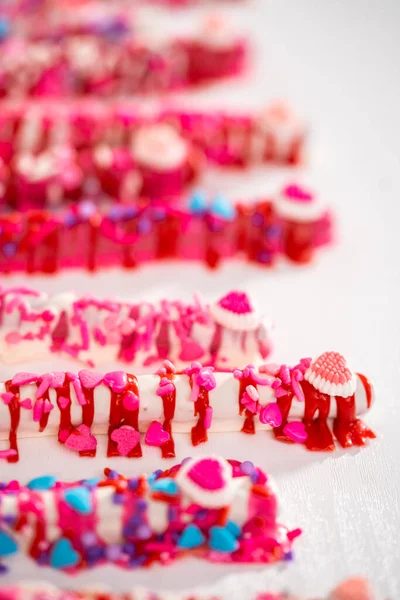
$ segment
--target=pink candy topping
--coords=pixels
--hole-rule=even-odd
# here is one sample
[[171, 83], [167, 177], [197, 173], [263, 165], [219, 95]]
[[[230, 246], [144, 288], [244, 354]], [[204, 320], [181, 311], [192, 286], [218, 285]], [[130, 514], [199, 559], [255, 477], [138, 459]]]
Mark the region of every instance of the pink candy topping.
[[311, 365], [310, 370], [318, 376], [331, 383], [340, 384], [344, 384], [352, 380], [352, 373], [347, 367], [345, 358], [341, 354], [333, 352], [325, 352], [316, 359]]
[[283, 189], [283, 195], [287, 198], [294, 201], [299, 202], [311, 202], [314, 198], [312, 193], [297, 184], [290, 184]]
[[206, 458], [198, 462], [188, 471], [187, 476], [190, 479], [198, 486], [206, 490], [220, 490], [225, 487], [225, 482], [223, 476], [221, 464], [218, 460], [210, 458]]
[[248, 314], [253, 312], [249, 299], [246, 293], [237, 291], [232, 291], [222, 298], [217, 304], [226, 310], [239, 315]]

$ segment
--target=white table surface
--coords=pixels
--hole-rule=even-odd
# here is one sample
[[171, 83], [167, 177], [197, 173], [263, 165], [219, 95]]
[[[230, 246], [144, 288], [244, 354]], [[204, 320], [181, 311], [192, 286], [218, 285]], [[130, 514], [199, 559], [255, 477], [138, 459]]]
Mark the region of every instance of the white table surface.
[[[310, 180], [337, 210], [339, 236], [336, 246], [323, 254], [312, 268], [283, 267], [273, 272], [233, 262], [214, 274], [199, 265], [153, 266], [134, 272], [101, 273], [92, 278], [84, 274], [64, 274], [56, 278], [7, 278], [6, 283], [30, 283], [48, 291], [68, 289], [105, 295], [112, 291], [126, 297], [156, 298], [164, 295], [188, 297], [197, 289], [212, 300], [234, 286], [250, 291], [275, 323], [275, 359], [287, 362], [333, 348], [345, 354], [354, 368], [371, 376], [376, 384], [378, 400], [367, 420], [379, 437], [365, 449], [330, 454], [308, 453], [304, 448], [281, 445], [265, 435], [252, 438], [237, 434], [214, 435], [206, 448], [192, 449], [185, 437], [178, 442], [179, 457], [212, 451], [233, 458], [253, 460], [276, 477], [286, 522], [294, 527], [301, 526], [305, 533], [295, 544], [296, 561], [285, 567], [258, 568], [212, 565], [191, 559], [171, 566], [131, 572], [110, 568], [95, 569], [72, 578], [57, 572], [39, 568], [27, 560], [18, 560], [0, 583], [46, 579], [64, 586], [77, 587], [101, 581], [121, 591], [139, 585], [161, 589], [179, 590], [193, 586], [211, 587], [230, 599], [246, 600], [255, 589], [285, 589], [312, 595], [325, 594], [339, 579], [356, 574], [371, 577], [380, 598], [400, 599], [400, 454], [399, 450], [400, 402], [399, 378], [400, 296], [399, 253], [400, 191], [398, 171], [400, 166], [399, 55], [400, 3], [396, 0], [259, 0], [250, 7], [233, 11], [246, 28], [253, 30], [258, 47], [254, 67], [243, 85], [226, 84], [194, 95], [202, 105], [262, 106], [268, 98], [287, 97], [308, 117], [313, 129]], [[130, 474], [159, 467], [160, 459], [156, 452], [139, 461], [107, 460], [101, 451], [96, 459], [75, 459], [57, 444], [41, 439], [21, 442], [22, 461], [16, 465], [0, 464], [1, 478], [29, 479], [34, 474], [50, 472], [67, 479], [99, 475], [106, 464]], [[236, 175], [210, 176], [208, 184], [239, 196], [270, 189], [283, 175], [260, 170], [240, 178]], [[0, 365], [1, 377], [10, 375], [13, 369]]]

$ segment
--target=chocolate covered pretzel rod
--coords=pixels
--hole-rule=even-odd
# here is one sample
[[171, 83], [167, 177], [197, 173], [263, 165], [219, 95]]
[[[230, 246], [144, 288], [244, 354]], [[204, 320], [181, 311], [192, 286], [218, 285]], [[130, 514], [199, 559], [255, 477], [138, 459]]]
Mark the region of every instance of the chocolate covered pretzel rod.
[[269, 355], [271, 345], [269, 337], [271, 325], [254, 309], [246, 293], [235, 291], [228, 293], [213, 305], [203, 304], [197, 296], [191, 303], [163, 299], [159, 303], [104, 300], [88, 296], [78, 297], [68, 292], [51, 296], [29, 288], [0, 288], [0, 360], [6, 363], [28, 360], [34, 355], [38, 359], [48, 359], [57, 355], [74, 358], [91, 366], [120, 360], [138, 368], [161, 364], [167, 357], [179, 368], [195, 360], [222, 368], [233, 368], [246, 362], [258, 363]]
[[275, 200], [261, 200], [251, 205], [233, 204], [224, 196], [217, 196], [209, 200], [205, 194], [197, 193], [192, 195], [186, 208], [156, 206], [143, 202], [127, 205], [117, 204], [102, 210], [92, 202], [84, 202], [59, 212], [49, 210], [21, 212], [0, 215], [0, 274], [23, 271], [53, 273], [62, 269], [81, 268], [93, 271], [101, 268], [116, 267], [134, 268], [143, 263], [165, 259], [174, 259], [204, 262], [213, 269], [224, 259], [241, 258], [269, 267], [273, 267], [282, 256], [300, 264], [311, 262], [318, 248], [332, 242], [332, 215], [314, 194], [294, 184], [287, 186]]
[[165, 471], [157, 471], [148, 477], [144, 475], [128, 479], [106, 468], [106, 480], [90, 479], [73, 483], [63, 483], [50, 476], [38, 477], [23, 487], [15, 481], [2, 486], [0, 493], [0, 558], [26, 553], [41, 565], [48, 565], [56, 569], [75, 570], [110, 563], [127, 568], [147, 566], [155, 562], [168, 563], [177, 558], [190, 554], [216, 562], [255, 563], [270, 563], [292, 558], [292, 542], [302, 531], [298, 529], [291, 531], [277, 522], [278, 502], [273, 488], [265, 473], [248, 462], [228, 461], [215, 457], [204, 457], [195, 459], [186, 459], [183, 463]]
[[[125, 594], [118, 594], [101, 587], [97, 590], [92, 588], [86, 590], [72, 591], [61, 590], [50, 584], [45, 583], [41, 584], [33, 583], [27, 584], [15, 585], [0, 589], [0, 600], [43, 600], [43, 596], [48, 600], [223, 600], [214, 594], [195, 592], [187, 594], [175, 594], [159, 592], [155, 593], [150, 591], [135, 589]], [[313, 600], [375, 600], [376, 596], [368, 582], [360, 578], [353, 578], [345, 581], [339, 585], [326, 596], [317, 598], [313, 596]], [[306, 600], [288, 593], [276, 593], [265, 592], [256, 594], [253, 600]]]
[[49, 32], [42, 28], [40, 20], [35, 20], [32, 30], [37, 39], [11, 34], [1, 43], [0, 62], [0, 98], [11, 97], [58, 97], [88, 95], [108, 97], [123, 96], [140, 93], [161, 92], [199, 84], [238, 74], [243, 70], [246, 62], [247, 44], [246, 39], [230, 30], [223, 19], [209, 18], [198, 31], [176, 34], [164, 35], [164, 27], [154, 27], [154, 21], [143, 28], [136, 24], [131, 30], [131, 16], [129, 12], [120, 19], [110, 18], [88, 21], [87, 26], [68, 28], [62, 25]]
[[108, 198], [126, 203], [143, 196], [157, 201], [170, 202], [180, 196], [190, 184], [197, 180], [207, 165], [246, 167], [255, 164], [271, 162], [286, 164], [297, 164], [302, 161], [306, 136], [305, 124], [283, 103], [273, 103], [263, 112], [246, 114], [219, 111], [211, 112], [187, 111], [174, 109], [148, 114], [132, 103], [104, 103], [95, 101], [69, 103], [7, 103], [0, 107], [0, 205], [23, 210], [58, 206], [85, 198], [98, 202]]
[[168, 360], [155, 376], [150, 374], [136, 376], [120, 371], [101, 373], [83, 370], [76, 374], [68, 372], [18, 373], [10, 380], [0, 384], [0, 438], [8, 439], [9, 447], [0, 452], [0, 457], [10, 462], [18, 461], [18, 439], [43, 435], [57, 436], [60, 443], [81, 455], [92, 456], [96, 455], [97, 434], [108, 434], [107, 456], [140, 457], [143, 452], [143, 444], [160, 448], [162, 457], [175, 457], [174, 436], [179, 433], [189, 433], [194, 446], [208, 441], [208, 432], [239, 431], [250, 434], [272, 428], [276, 438], [281, 441], [303, 443], [310, 450], [335, 450], [334, 435], [341, 446], [364, 445], [366, 439], [375, 437], [373, 433], [358, 417], [368, 411], [373, 401], [373, 388], [364, 375], [350, 372], [342, 355], [328, 351], [314, 361], [303, 359], [294, 367], [273, 365], [261, 367], [259, 371], [252, 366], [230, 372], [215, 371], [196, 362], [182, 373], [176, 373], [173, 365]]

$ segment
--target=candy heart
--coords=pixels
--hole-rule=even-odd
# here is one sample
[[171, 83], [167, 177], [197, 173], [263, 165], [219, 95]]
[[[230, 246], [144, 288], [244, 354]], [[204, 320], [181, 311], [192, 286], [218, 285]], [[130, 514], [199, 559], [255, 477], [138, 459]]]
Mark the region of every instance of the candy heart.
[[211, 212], [215, 215], [224, 219], [229, 220], [233, 220], [236, 214], [236, 210], [231, 201], [224, 196], [218, 195], [213, 201], [211, 205]]
[[22, 372], [15, 374], [12, 379], [12, 385], [19, 386], [21, 386], [26, 385], [31, 383], [35, 383], [38, 381], [39, 377], [38, 375], [34, 373], [25, 372]]
[[56, 482], [56, 477], [49, 475], [45, 475], [31, 480], [27, 485], [28, 488], [32, 490], [47, 490], [53, 487]]
[[69, 539], [65, 538], [62, 538], [56, 542], [52, 549], [50, 556], [50, 565], [55, 568], [67, 568], [76, 566], [79, 561], [79, 555], [74, 549]]
[[65, 445], [69, 448], [78, 452], [95, 450], [97, 446], [97, 441], [95, 437], [90, 433], [90, 428], [82, 424], [75, 429], [68, 437], [65, 441]]
[[192, 549], [201, 546], [205, 542], [205, 538], [203, 534], [199, 528], [194, 524], [189, 524], [184, 530], [181, 535], [178, 542], [178, 547], [186, 549]]
[[190, 479], [200, 487], [207, 490], [218, 490], [223, 488], [225, 484], [222, 467], [218, 459], [208, 458], [197, 460], [197, 462], [188, 470], [187, 477]]
[[16, 543], [12, 537], [7, 533], [3, 531], [0, 531], [0, 557], [8, 556], [13, 554], [18, 551], [18, 547]]
[[79, 371], [78, 375], [81, 383], [84, 387], [88, 389], [92, 389], [96, 387], [102, 383], [103, 379], [103, 375], [100, 373], [84, 369]]
[[14, 394], [10, 392], [7, 392], [0, 394], [0, 396], [3, 401], [5, 405], [8, 405], [13, 398], [14, 398]]
[[139, 398], [135, 393], [131, 392], [127, 392], [123, 397], [122, 402], [124, 408], [129, 411], [133, 411], [138, 409], [139, 407]]
[[259, 417], [261, 423], [270, 425], [272, 427], [279, 427], [282, 423], [282, 416], [281, 412], [277, 403], [273, 402], [263, 407], [260, 412]]
[[207, 209], [207, 200], [204, 194], [200, 191], [196, 191], [192, 193], [192, 194], [189, 200], [189, 211], [193, 214], [203, 214]]
[[215, 526], [210, 529], [210, 535], [209, 546], [214, 550], [222, 552], [234, 552], [238, 548], [239, 544], [234, 535], [228, 529], [224, 527]]
[[61, 409], [65, 409], [70, 403], [70, 399], [66, 397], [62, 396], [61, 395], [58, 399], [58, 403]]
[[86, 487], [81, 486], [68, 489], [64, 492], [64, 498], [66, 503], [75, 510], [80, 513], [86, 515], [90, 514], [92, 512], [93, 506], [92, 498], [90, 490]]
[[174, 479], [167, 477], [163, 477], [158, 479], [151, 483], [151, 487], [152, 491], [156, 491], [161, 492], [168, 495], [174, 495], [178, 494], [179, 489]]
[[124, 425], [114, 430], [111, 434], [111, 439], [117, 443], [117, 447], [118, 451], [121, 456], [128, 456], [132, 449], [136, 447], [140, 440], [140, 434], [133, 427]]
[[110, 387], [112, 391], [118, 393], [122, 392], [125, 388], [127, 384], [127, 376], [125, 372], [121, 371], [116, 371], [108, 373], [104, 376], [104, 383]]
[[294, 421], [286, 424], [283, 430], [283, 433], [292, 440], [297, 443], [304, 443], [308, 436], [303, 423], [298, 421]]
[[170, 434], [163, 429], [161, 423], [157, 422], [158, 421], [153, 421], [150, 425], [146, 433], [145, 439], [145, 443], [150, 446], [161, 446], [165, 443], [170, 439]]
[[32, 400], [30, 398], [26, 398], [20, 402], [20, 406], [25, 408], [28, 409], [32, 409]]
[[185, 339], [187, 340], [182, 340], [182, 349], [179, 357], [181, 361], [190, 362], [199, 359], [203, 357], [205, 352], [203, 347], [195, 341], [190, 339]]

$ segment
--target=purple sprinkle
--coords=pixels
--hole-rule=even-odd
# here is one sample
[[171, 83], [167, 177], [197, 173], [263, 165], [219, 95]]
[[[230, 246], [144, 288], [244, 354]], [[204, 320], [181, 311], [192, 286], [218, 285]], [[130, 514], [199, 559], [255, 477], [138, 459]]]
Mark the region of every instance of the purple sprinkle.
[[250, 461], [245, 461], [241, 464], [240, 468], [243, 474], [250, 475], [254, 472], [254, 464]]
[[135, 553], [135, 544], [131, 542], [127, 542], [123, 544], [122, 549], [125, 554], [132, 555]]
[[257, 258], [260, 263], [265, 263], [263, 264], [270, 263], [272, 259], [272, 255], [270, 251], [265, 250], [259, 253]]
[[43, 553], [40, 553], [37, 558], [38, 565], [39, 564], [43, 566], [48, 564], [49, 562], [49, 560], [47, 554]]
[[113, 480], [119, 479], [118, 478], [118, 474], [115, 470], [111, 470], [108, 474], [108, 479]]
[[192, 457], [188, 457], [184, 458], [181, 462], [181, 465], [183, 465], [187, 463], [187, 462], [192, 460]]
[[289, 561], [293, 560], [293, 552], [291, 551], [289, 551], [284, 554], [284, 559], [285, 561]]
[[201, 509], [197, 511], [196, 512], [196, 519], [202, 520], [203, 519], [207, 518], [208, 514], [208, 511], [205, 509]]
[[137, 478], [133, 478], [129, 480], [128, 484], [128, 488], [131, 490], [135, 490], [138, 488], [139, 484], [139, 479]]
[[264, 217], [261, 213], [257, 213], [257, 212], [253, 214], [251, 218], [252, 225], [255, 227], [262, 227], [264, 223]]
[[12, 515], [4, 515], [1, 520], [6, 524], [11, 527], [15, 524], [16, 518], [16, 516]]
[[93, 546], [97, 543], [97, 538], [96, 534], [90, 531], [86, 531], [88, 532], [83, 533], [81, 537], [82, 544], [85, 546]]
[[155, 471], [154, 470], [153, 474], [156, 478], [160, 476], [163, 472], [163, 470], [161, 469], [159, 469]]
[[256, 470], [252, 470], [254, 471], [250, 474], [250, 478], [253, 484], [257, 484], [258, 480], [258, 474]]
[[143, 564], [145, 562], [146, 558], [145, 556], [141, 555], [140, 556], [133, 558], [129, 561], [129, 565], [130, 567], [139, 566]]
[[114, 562], [118, 561], [121, 555], [121, 547], [117, 545], [111, 545], [106, 548], [106, 555], [108, 560], [112, 562]]
[[100, 546], [92, 546], [86, 550], [86, 559], [92, 562], [92, 561], [95, 562], [99, 560], [104, 557], [104, 548]]
[[125, 525], [124, 525], [122, 533], [124, 538], [129, 538], [134, 536], [135, 534], [136, 528], [135, 524], [129, 523]]
[[151, 233], [150, 232], [152, 228], [152, 224], [150, 220], [148, 218], [144, 217], [139, 220], [137, 224], [137, 232], [140, 234], [147, 235], [145, 234]]
[[146, 510], [147, 508], [147, 503], [146, 501], [142, 499], [138, 499], [136, 503], [136, 507], [138, 512], [142, 512]]
[[10, 258], [15, 255], [15, 254], [17, 250], [17, 245], [14, 243], [12, 242], [8, 242], [4, 244], [2, 249], [3, 251], [3, 253], [6, 258]]
[[119, 493], [115, 493], [113, 496], [112, 500], [115, 505], [119, 505], [123, 504], [124, 500], [124, 495]]
[[0, 574], [4, 574], [8, 572], [8, 569], [6, 565], [0, 564]]
[[150, 528], [147, 524], [143, 524], [138, 527], [136, 531], [136, 536], [140, 539], [144, 540], [150, 538], [152, 534], [152, 532]]
[[176, 508], [172, 506], [169, 506], [168, 509], [168, 520], [169, 522], [173, 522], [177, 520], [177, 516], [178, 516]]

